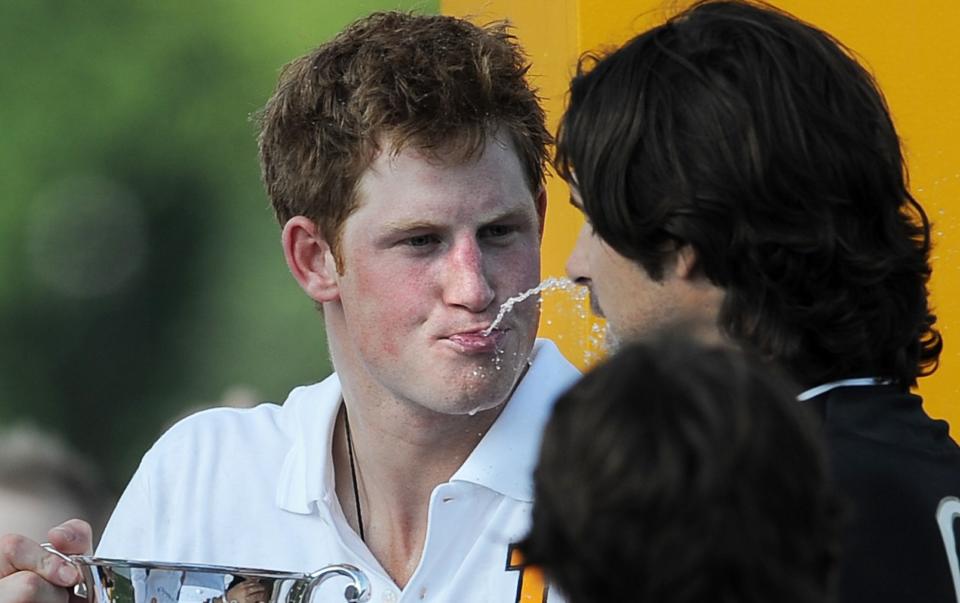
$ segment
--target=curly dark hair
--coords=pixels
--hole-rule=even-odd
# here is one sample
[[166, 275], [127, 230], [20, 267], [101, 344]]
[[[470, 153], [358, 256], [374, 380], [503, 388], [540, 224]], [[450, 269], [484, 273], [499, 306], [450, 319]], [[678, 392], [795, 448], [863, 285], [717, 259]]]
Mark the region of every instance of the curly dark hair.
[[832, 599], [839, 548], [842, 506], [832, 484], [818, 421], [794, 400], [798, 387], [760, 360], [735, 349], [703, 346], [681, 337], [629, 345], [585, 377], [560, 398], [545, 431], [537, 470], [531, 532], [519, 546], [527, 564], [538, 565], [571, 602], [641, 601], [664, 603], [734, 602], [739, 603], [823, 603]]
[[874, 80], [845, 47], [828, 34], [772, 7], [752, 2], [708, 1], [697, 4], [603, 57], [584, 56], [570, 90], [570, 104], [559, 129], [556, 162], [560, 174], [579, 190], [585, 212], [599, 235], [619, 253], [638, 262], [654, 279], [662, 278], [664, 262], [678, 245], [689, 244], [696, 252], [702, 274], [726, 292], [718, 323], [723, 332], [782, 362], [802, 385], [810, 385], [855, 376], [891, 377], [906, 386], [935, 370], [942, 344], [928, 300], [930, 229], [926, 214], [908, 190], [900, 143], [883, 97]]
[[505, 22], [497, 22], [481, 27], [454, 17], [379, 11], [353, 23], [330, 41], [284, 67], [275, 92], [258, 117], [260, 158], [265, 186], [281, 225], [298, 214], [316, 221], [337, 256], [340, 227], [357, 205], [356, 188], [359, 178], [384, 145], [397, 154], [409, 144], [445, 159], [467, 159], [483, 149], [486, 137], [500, 132], [513, 144], [534, 195], [543, 185], [547, 146], [551, 141], [537, 95], [525, 79], [529, 64]]

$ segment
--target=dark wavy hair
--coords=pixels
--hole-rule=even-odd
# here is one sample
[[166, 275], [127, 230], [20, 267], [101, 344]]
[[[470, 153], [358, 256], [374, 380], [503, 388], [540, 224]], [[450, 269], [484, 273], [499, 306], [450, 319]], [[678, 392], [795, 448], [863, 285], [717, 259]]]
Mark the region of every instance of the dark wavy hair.
[[280, 224], [302, 214], [317, 223], [340, 263], [339, 240], [341, 226], [357, 206], [356, 187], [361, 176], [386, 143], [397, 154], [409, 144], [447, 159], [466, 159], [482, 151], [487, 136], [497, 132], [513, 143], [531, 191], [536, 194], [543, 185], [548, 143], [552, 142], [537, 95], [525, 77], [530, 65], [505, 21], [481, 27], [455, 17], [380, 11], [355, 21], [330, 41], [284, 67], [275, 92], [259, 115], [259, 149], [264, 183]]
[[833, 600], [843, 507], [833, 485], [818, 423], [794, 398], [799, 387], [757, 358], [731, 348], [705, 347], [680, 337], [630, 345], [586, 376], [559, 399], [545, 431], [537, 470], [531, 532], [519, 546], [527, 564], [539, 566], [572, 603], [635, 601], [666, 603], [734, 602], [741, 603], [823, 603]]
[[583, 57], [570, 90], [570, 104], [559, 129], [556, 162], [559, 173], [580, 191], [585, 212], [599, 235], [621, 254], [640, 263], [653, 278], [661, 278], [665, 259], [682, 243], [695, 249], [702, 274], [727, 292], [718, 323], [723, 332], [782, 362], [801, 384], [808, 385], [854, 376], [881, 376], [909, 385], [935, 370], [942, 344], [928, 300], [930, 235], [928, 217], [909, 191], [899, 140], [882, 95], [871, 75], [830, 35], [770, 6], [747, 2], [711, 1], [698, 3], [604, 57]]

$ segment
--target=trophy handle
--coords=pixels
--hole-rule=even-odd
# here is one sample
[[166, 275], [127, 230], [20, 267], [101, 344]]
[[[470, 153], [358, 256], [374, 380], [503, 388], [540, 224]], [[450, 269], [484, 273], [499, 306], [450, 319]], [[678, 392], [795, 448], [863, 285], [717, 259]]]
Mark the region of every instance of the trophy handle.
[[46, 551], [59, 557], [77, 569], [79, 574], [85, 579], [74, 586], [73, 592], [77, 597], [87, 598], [88, 593], [85, 578], [86, 574], [80, 566], [68, 555], [61, 552], [49, 543], [42, 543], [40, 546]]
[[309, 603], [313, 590], [329, 578], [336, 576], [347, 577], [352, 583], [346, 586], [344, 593], [344, 598], [347, 603], [360, 603], [370, 600], [370, 586], [369, 581], [363, 572], [357, 567], [346, 564], [336, 564], [327, 566], [309, 574], [309, 581], [306, 588], [299, 593], [289, 593], [287, 603]]

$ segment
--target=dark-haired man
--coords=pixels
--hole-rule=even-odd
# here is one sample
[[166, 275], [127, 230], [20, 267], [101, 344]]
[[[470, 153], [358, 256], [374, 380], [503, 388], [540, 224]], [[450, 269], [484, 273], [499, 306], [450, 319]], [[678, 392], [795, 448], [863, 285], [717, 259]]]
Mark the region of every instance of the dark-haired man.
[[822, 416], [837, 481], [854, 503], [841, 566], [840, 592], [842, 601], [956, 601], [960, 595], [956, 519], [960, 513], [960, 454], [943, 421], [930, 420], [909, 388], [934, 369], [942, 346], [928, 298], [930, 232], [926, 215], [907, 189], [899, 140], [881, 94], [871, 76], [829, 35], [769, 6], [743, 2], [700, 2], [662, 25], [645, 32], [610, 54], [582, 66], [571, 86], [570, 103], [559, 132], [557, 162], [588, 222], [568, 263], [570, 277], [591, 288], [594, 307], [608, 318], [614, 336], [631, 339], [674, 319], [699, 324], [705, 336], [727, 338], [781, 363], [806, 390], [798, 398]]
[[[534, 342], [539, 317], [535, 302], [517, 306], [498, 329], [486, 333], [502, 301], [539, 283], [539, 250], [545, 207], [543, 176], [548, 135], [536, 96], [525, 80], [526, 63], [512, 36], [500, 25], [481, 28], [451, 17], [382, 13], [359, 20], [327, 44], [288, 65], [261, 116], [259, 144], [265, 184], [281, 224], [284, 254], [293, 277], [322, 311], [335, 374], [320, 384], [294, 389], [283, 406], [264, 405], [252, 410], [220, 409], [195, 415], [174, 427], [148, 452], [115, 511], [97, 551], [102, 556], [309, 571], [331, 563], [351, 563], [367, 572], [377, 601], [510, 601], [544, 586], [513, 559], [511, 546], [527, 529], [532, 490], [531, 477], [540, 430], [556, 394], [578, 374], [548, 341]], [[54, 602], [67, 597], [54, 573], [64, 566], [22, 538], [7, 536], [5, 561], [0, 560], [0, 602]], [[50, 533], [55, 545], [79, 553], [90, 540], [82, 524], [69, 524]]]

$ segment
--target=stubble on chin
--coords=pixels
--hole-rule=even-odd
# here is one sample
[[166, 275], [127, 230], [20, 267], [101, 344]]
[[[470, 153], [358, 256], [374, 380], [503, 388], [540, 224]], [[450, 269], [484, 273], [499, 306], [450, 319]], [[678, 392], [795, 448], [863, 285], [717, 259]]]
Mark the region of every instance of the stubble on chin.
[[613, 329], [612, 325], [608, 322], [605, 328], [601, 344], [603, 352], [608, 356], [616, 353], [622, 347], [624, 339]]

